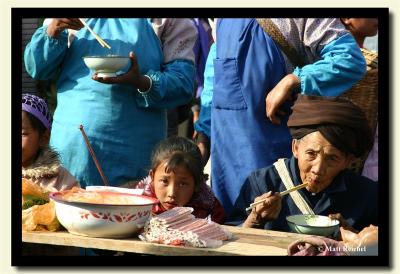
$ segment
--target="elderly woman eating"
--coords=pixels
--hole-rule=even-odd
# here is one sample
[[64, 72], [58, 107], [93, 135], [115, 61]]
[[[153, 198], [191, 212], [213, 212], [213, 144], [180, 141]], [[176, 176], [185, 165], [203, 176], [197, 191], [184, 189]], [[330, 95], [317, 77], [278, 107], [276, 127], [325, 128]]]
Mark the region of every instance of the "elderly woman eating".
[[[241, 190], [238, 200], [234, 207], [235, 221], [245, 227], [250, 227], [284, 231], [290, 231], [286, 221], [287, 216], [297, 214], [315, 214], [329, 216], [340, 221], [342, 227], [355, 231], [377, 223], [378, 191], [378, 183], [346, 169], [354, 158], [364, 154], [372, 145], [372, 135], [363, 112], [348, 100], [332, 97], [310, 96], [300, 95], [292, 108], [293, 112], [288, 120], [288, 124], [292, 137], [292, 149], [293, 155], [291, 159], [280, 159], [274, 165], [260, 169], [250, 174]], [[279, 192], [304, 183], [308, 183], [306, 187], [282, 197]], [[248, 214], [245, 209], [252, 203], [259, 201], [265, 199], [265, 201], [254, 206]]]

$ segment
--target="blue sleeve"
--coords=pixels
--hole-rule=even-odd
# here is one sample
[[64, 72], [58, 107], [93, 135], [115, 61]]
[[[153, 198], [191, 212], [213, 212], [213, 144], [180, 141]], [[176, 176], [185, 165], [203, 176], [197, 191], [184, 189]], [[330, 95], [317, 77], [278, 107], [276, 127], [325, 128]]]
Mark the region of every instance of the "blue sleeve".
[[68, 48], [68, 35], [67, 31], [61, 32], [58, 38], [53, 38], [47, 35], [47, 26], [42, 26], [36, 30], [31, 39], [30, 43], [26, 46], [24, 54], [24, 61], [26, 70], [32, 78], [40, 80], [49, 80], [53, 78], [57, 75], [59, 67], [63, 60]]
[[213, 61], [216, 57], [216, 45], [217, 44], [213, 43], [210, 49], [208, 57], [206, 62], [204, 76], [204, 83], [203, 90], [201, 94], [201, 105], [199, 118], [197, 122], [195, 123], [194, 127], [197, 132], [200, 132], [206, 135], [210, 138], [211, 136], [211, 108], [213, 92], [214, 80], [214, 72]]
[[358, 45], [352, 35], [348, 33], [336, 39], [325, 46], [321, 51], [322, 59], [301, 68], [296, 68], [293, 73], [301, 80], [301, 93], [308, 95], [337, 96], [348, 90], [363, 77], [366, 71], [366, 62]]
[[177, 106], [185, 104], [190, 101], [193, 95], [195, 70], [193, 62], [181, 59], [178, 59], [163, 65], [161, 71], [150, 70], [145, 74], [152, 79], [152, 85], [150, 90], [146, 92], [137, 92], [136, 97], [136, 101], [140, 107], [166, 108], [171, 109]]

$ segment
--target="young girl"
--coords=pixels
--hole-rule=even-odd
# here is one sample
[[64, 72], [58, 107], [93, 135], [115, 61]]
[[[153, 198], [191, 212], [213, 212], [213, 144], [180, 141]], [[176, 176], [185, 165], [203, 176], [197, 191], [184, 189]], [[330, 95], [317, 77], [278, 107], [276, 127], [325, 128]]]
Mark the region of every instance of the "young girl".
[[152, 166], [148, 177], [138, 183], [135, 188], [144, 188], [144, 195], [154, 197], [159, 200], [159, 204], [153, 207], [153, 214], [159, 214], [174, 207], [181, 206], [191, 207], [194, 209], [193, 214], [198, 218], [208, 218], [217, 223], [224, 223], [225, 219], [225, 214], [223, 209], [219, 202], [213, 194], [211, 190], [206, 184], [204, 178], [202, 157], [200, 152], [195, 143], [188, 139], [183, 137], [171, 137], [160, 142], [156, 147], [152, 155]]
[[28, 179], [48, 191], [58, 191], [72, 188], [74, 186], [79, 186], [79, 184], [71, 174], [66, 169], [61, 166], [58, 154], [48, 146], [51, 126], [51, 116], [45, 101], [39, 97], [31, 94], [22, 94], [22, 178]]

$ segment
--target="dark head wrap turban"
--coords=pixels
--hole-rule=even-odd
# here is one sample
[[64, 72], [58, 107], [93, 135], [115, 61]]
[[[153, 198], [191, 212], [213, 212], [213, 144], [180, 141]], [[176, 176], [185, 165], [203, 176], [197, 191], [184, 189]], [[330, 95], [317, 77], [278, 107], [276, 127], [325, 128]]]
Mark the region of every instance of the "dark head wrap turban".
[[293, 111], [289, 119], [287, 124], [294, 139], [300, 139], [306, 135], [313, 132], [318, 131], [336, 148], [346, 153], [350, 153], [358, 157], [364, 154], [372, 145], [372, 132], [368, 125], [365, 115], [361, 109], [349, 101], [345, 99], [334, 97], [313, 96], [299, 95], [292, 108]]

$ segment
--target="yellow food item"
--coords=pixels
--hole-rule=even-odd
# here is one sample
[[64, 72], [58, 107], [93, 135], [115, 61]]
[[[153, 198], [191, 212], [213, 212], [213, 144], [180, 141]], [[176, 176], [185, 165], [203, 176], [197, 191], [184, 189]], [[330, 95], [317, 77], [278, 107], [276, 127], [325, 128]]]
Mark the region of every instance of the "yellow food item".
[[27, 179], [23, 178], [22, 181], [22, 230], [27, 231], [37, 231], [44, 230], [55, 231], [59, 230], [61, 226], [56, 216], [55, 207], [54, 202], [50, 201], [49, 203], [48, 192], [38, 185], [31, 181]]
[[36, 205], [32, 207], [22, 211], [22, 230], [27, 231], [33, 231], [42, 230], [55, 231], [59, 230], [61, 226], [56, 216], [55, 210], [55, 206], [53, 201], [51, 201], [43, 205]]
[[25, 198], [25, 197], [30, 196], [30, 197], [34, 196], [34, 197], [43, 199], [48, 201], [48, 199], [49, 193], [41, 187], [28, 179], [24, 178], [22, 178], [22, 203], [24, 203], [26, 199]]

